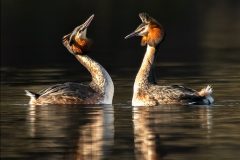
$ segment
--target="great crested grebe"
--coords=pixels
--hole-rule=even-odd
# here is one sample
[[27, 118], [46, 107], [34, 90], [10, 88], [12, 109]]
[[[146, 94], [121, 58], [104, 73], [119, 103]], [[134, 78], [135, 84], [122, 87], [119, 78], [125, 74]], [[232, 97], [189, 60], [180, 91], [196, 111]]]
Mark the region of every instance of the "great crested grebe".
[[125, 39], [135, 36], [142, 36], [141, 45], [143, 46], [147, 45], [146, 52], [143, 61], [135, 79], [134, 86], [132, 102], [132, 106], [152, 106], [160, 104], [186, 104], [207, 105], [212, 104], [214, 100], [211, 96], [212, 92], [212, 88], [209, 85], [205, 88], [198, 92], [198, 91], [178, 85], [164, 86], [160, 86], [155, 84], [154, 82], [150, 81], [152, 74], [152, 67], [154, 60], [156, 49], [162, 40], [164, 36], [164, 32], [163, 28], [155, 19], [151, 17], [146, 13], [140, 13], [139, 16], [142, 22], [135, 31], [125, 37]]
[[72, 32], [68, 34], [63, 37], [63, 44], [77, 59], [90, 73], [92, 77], [92, 81], [88, 85], [79, 83], [68, 82], [63, 84], [57, 84], [41, 91], [38, 93], [34, 93], [26, 90], [26, 95], [30, 96], [30, 100], [29, 104], [37, 105], [50, 104], [112, 104], [112, 102], [114, 91], [114, 86], [111, 78], [107, 71], [97, 62], [90, 58], [89, 56], [85, 55], [89, 48], [90, 41], [86, 36], [87, 29], [89, 25], [93, 19], [94, 15], [91, 15], [86, 22], [81, 25], [76, 27]]

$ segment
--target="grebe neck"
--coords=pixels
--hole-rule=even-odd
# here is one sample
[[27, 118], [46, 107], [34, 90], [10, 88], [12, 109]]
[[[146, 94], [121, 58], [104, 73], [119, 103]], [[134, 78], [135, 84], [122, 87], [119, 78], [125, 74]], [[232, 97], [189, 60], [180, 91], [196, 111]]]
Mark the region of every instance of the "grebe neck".
[[91, 86], [92, 87], [99, 92], [107, 96], [109, 96], [113, 95], [114, 90], [114, 86], [111, 78], [107, 71], [97, 62], [88, 56], [86, 55], [75, 55], [78, 60], [90, 73], [92, 77], [92, 80], [90, 84]]
[[151, 73], [149, 72], [152, 72], [152, 67], [154, 60], [156, 49], [155, 47], [148, 45], [147, 46], [147, 47], [143, 61], [139, 70], [136, 77], [134, 85], [134, 88], [140, 88], [145, 86], [149, 84], [150, 83], [149, 80], [149, 76], [154, 76], [149, 74]]

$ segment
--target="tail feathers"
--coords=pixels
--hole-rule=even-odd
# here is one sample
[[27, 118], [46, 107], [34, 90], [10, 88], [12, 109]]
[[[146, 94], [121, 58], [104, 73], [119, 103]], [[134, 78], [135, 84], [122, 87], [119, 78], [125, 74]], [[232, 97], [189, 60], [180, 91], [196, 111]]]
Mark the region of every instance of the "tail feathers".
[[205, 88], [201, 89], [201, 91], [197, 93], [201, 96], [203, 97], [206, 96], [204, 97], [210, 96], [213, 92], [213, 88], [209, 85]]
[[209, 84], [206, 88], [200, 89], [202, 90], [198, 92], [199, 96], [200, 96], [204, 99], [202, 99], [203, 101], [199, 104], [204, 104], [205, 106], [205, 104], [209, 105], [213, 103], [214, 101], [213, 97], [211, 95], [213, 92], [213, 90], [211, 86]]
[[32, 99], [36, 100], [40, 95], [36, 93], [26, 90], [25, 91], [27, 96], [28, 96]]

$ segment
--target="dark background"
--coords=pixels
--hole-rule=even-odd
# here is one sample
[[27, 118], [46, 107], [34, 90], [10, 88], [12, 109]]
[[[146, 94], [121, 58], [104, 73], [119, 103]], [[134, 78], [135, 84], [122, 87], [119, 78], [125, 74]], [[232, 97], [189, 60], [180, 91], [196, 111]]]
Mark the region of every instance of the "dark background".
[[[165, 40], [162, 44], [157, 58], [159, 63], [164, 62], [189, 62], [193, 63], [215, 61], [226, 62], [239, 62], [240, 40], [240, 0], [181, 0], [123, 0], [119, 1], [115, 0], [45, 0], [38, 1], [32, 0], [1, 0], [1, 66], [17, 66], [21, 67], [71, 65], [79, 65], [73, 56], [69, 54], [62, 44], [62, 36], [70, 32], [76, 26], [84, 22], [91, 14], [95, 13], [95, 18], [88, 30], [88, 37], [92, 39], [94, 43], [90, 56], [102, 64], [107, 67], [136, 67], [140, 64], [145, 48], [140, 46], [140, 38], [124, 39], [126, 35], [134, 30], [140, 22], [138, 15], [139, 12], [146, 12], [159, 21], [164, 27], [166, 31], [166, 36]], [[227, 53], [229, 57], [225, 59]]]

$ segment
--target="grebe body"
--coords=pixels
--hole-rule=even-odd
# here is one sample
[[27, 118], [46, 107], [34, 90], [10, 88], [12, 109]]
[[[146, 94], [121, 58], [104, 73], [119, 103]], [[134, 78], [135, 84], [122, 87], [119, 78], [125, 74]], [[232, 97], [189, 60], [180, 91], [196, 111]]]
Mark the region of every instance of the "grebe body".
[[142, 22], [137, 28], [134, 32], [125, 37], [125, 39], [135, 36], [142, 36], [141, 45], [143, 46], [148, 45], [140, 68], [135, 79], [133, 91], [132, 104], [134, 106], [152, 106], [162, 104], [186, 104], [207, 105], [212, 104], [214, 100], [211, 96], [212, 92], [211, 86], [208, 86], [200, 91], [197, 91], [180, 85], [162, 86], [158, 85], [151, 81], [153, 75], [152, 72], [152, 66], [154, 61], [155, 53], [156, 55], [156, 50], [163, 39], [164, 35], [164, 30], [162, 26], [155, 19], [151, 17], [146, 13], [140, 13], [139, 16]]
[[37, 105], [54, 104], [112, 104], [112, 102], [114, 91], [114, 87], [113, 82], [110, 76], [106, 70], [97, 62], [85, 54], [89, 50], [90, 44], [90, 40], [86, 36], [87, 29], [92, 20], [94, 16], [93, 14], [86, 22], [81, 25], [77, 27], [69, 34], [63, 37], [63, 43], [70, 53], [72, 53], [77, 59], [90, 73], [92, 77], [92, 81], [88, 84], [68, 82], [67, 83], [59, 84], [54, 85], [37, 93], [31, 92], [26, 89], [26, 95], [30, 96], [29, 104]]

